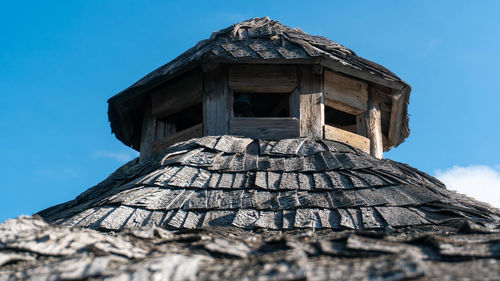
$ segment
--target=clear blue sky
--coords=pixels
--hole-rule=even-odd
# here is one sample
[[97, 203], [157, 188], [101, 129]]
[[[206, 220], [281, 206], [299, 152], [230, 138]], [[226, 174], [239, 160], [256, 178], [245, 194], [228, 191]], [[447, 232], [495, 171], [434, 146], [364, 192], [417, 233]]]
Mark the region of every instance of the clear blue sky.
[[157, 67], [169, 61], [216, 30], [255, 16], [268, 16], [292, 27], [298, 27], [310, 34], [323, 35], [352, 49], [362, 56], [386, 66], [410, 84], [413, 88], [409, 110], [411, 117], [411, 134], [407, 141], [384, 156], [409, 164], [431, 174], [455, 166], [485, 165], [498, 171], [500, 160], [499, 140], [500, 82], [500, 1], [423, 1], [414, 1], [194, 1], [91, 1], [2, 1], [0, 13], [0, 145], [2, 160], [0, 164], [0, 221], [23, 214], [30, 214], [55, 204], [69, 200], [100, 181], [125, 162], [138, 154], [116, 140], [112, 134], [107, 119], [107, 99]]

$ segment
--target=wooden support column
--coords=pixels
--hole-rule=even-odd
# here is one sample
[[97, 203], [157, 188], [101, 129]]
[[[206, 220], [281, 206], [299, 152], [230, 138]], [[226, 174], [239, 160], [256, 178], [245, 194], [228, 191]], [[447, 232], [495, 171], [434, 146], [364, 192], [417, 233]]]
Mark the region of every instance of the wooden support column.
[[392, 103], [390, 121], [388, 136], [389, 142], [390, 142], [389, 146], [394, 146], [398, 144], [400, 140], [400, 135], [402, 123], [404, 116], [403, 117], [404, 101], [404, 96], [401, 92], [397, 92], [391, 96], [392, 98]]
[[225, 67], [220, 66], [210, 71], [203, 73], [204, 86], [203, 93], [203, 136], [214, 135], [221, 135], [229, 133], [229, 122], [232, 103], [230, 97], [229, 98], [230, 93], [227, 82], [227, 71]]
[[141, 134], [140, 153], [140, 162], [148, 161], [151, 157], [152, 151], [152, 145], [155, 140], [156, 130], [156, 119], [152, 115], [152, 106], [151, 102], [147, 102], [145, 106], [143, 113], [142, 130]]
[[322, 96], [323, 88], [323, 75], [313, 73], [311, 66], [301, 66], [299, 69], [300, 84], [299, 88], [300, 100], [300, 137], [310, 137], [318, 139], [323, 139], [324, 112], [324, 101]]
[[379, 159], [383, 159], [383, 141], [382, 137], [381, 114], [376, 92], [373, 89], [369, 88], [368, 95], [368, 108], [366, 114], [366, 128], [367, 136], [370, 140], [370, 154], [375, 157]]

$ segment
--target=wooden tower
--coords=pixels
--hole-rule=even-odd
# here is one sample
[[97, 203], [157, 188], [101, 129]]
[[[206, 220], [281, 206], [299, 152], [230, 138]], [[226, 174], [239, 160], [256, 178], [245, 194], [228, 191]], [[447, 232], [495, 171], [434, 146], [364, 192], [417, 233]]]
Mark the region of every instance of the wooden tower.
[[109, 117], [113, 131], [122, 142], [140, 151], [142, 161], [161, 153], [172, 144], [192, 138], [213, 135], [235, 135], [264, 139], [282, 139], [300, 137], [337, 140], [356, 147], [378, 158], [382, 158], [384, 152], [400, 144], [409, 134], [407, 111], [410, 89], [409, 85], [382, 66], [362, 58], [343, 46], [323, 37], [309, 35], [297, 29], [290, 28], [268, 18], [255, 18], [214, 33], [210, 39], [202, 41], [169, 63], [154, 71], [130, 87], [109, 100]]

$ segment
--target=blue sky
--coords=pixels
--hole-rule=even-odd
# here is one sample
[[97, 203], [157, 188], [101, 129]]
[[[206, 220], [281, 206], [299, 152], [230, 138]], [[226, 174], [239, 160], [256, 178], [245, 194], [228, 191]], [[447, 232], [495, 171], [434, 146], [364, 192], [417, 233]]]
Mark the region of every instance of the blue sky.
[[[491, 198], [500, 204], [500, 151], [498, 147], [500, 120], [500, 2], [496, 1], [261, 1], [176, 1], [51, 1], [51, 5], [41, 1], [2, 1], [0, 12], [0, 146], [2, 158], [0, 165], [0, 221], [23, 214], [30, 214], [55, 204], [69, 200], [100, 181], [125, 162], [138, 154], [122, 144], [111, 134], [106, 112], [106, 100], [157, 67], [169, 61], [215, 31], [242, 20], [258, 16], [268, 16], [292, 27], [299, 27], [307, 33], [325, 36], [354, 50], [359, 55], [384, 65], [410, 84], [413, 89], [409, 106], [411, 134], [407, 141], [384, 156], [411, 165], [433, 175], [454, 179], [458, 190], [461, 182], [477, 197]], [[466, 180], [455, 181], [466, 175]]]

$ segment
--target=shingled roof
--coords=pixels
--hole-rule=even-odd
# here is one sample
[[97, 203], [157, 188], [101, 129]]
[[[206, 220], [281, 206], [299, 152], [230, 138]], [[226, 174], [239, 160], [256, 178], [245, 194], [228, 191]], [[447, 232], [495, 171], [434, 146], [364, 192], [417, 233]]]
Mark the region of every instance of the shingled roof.
[[21, 279], [106, 279], [146, 280], [158, 278], [168, 280], [375, 280], [453, 280], [464, 278], [495, 280], [499, 278], [500, 254], [500, 211], [488, 205], [446, 189], [438, 180], [407, 165], [386, 159], [380, 160], [345, 144], [332, 141], [301, 138], [267, 141], [229, 136], [195, 138], [170, 147], [162, 157], [143, 163], [134, 160], [119, 169], [102, 182], [71, 201], [44, 210], [34, 217], [20, 217], [0, 225], [0, 280]]
[[488, 228], [498, 228], [499, 217], [489, 206], [446, 189], [444, 185], [436, 179], [406, 165], [386, 159], [378, 160], [361, 151], [342, 143], [326, 140], [315, 140], [304, 138], [283, 139], [278, 142], [228, 136], [196, 138], [170, 147], [163, 158], [141, 164], [133, 162], [120, 169], [99, 185], [88, 190], [74, 200], [42, 211], [40, 215], [48, 221], [64, 225], [116, 231], [126, 227], [156, 225], [171, 229], [219, 226], [235, 226], [243, 228], [280, 230], [309, 228], [326, 229], [397, 229], [401, 228], [446, 230], [458, 228], [466, 221]]
[[181, 74], [205, 64], [218, 63], [286, 64], [318, 64], [333, 70], [393, 89], [396, 95], [401, 94], [404, 105], [402, 109], [401, 131], [396, 146], [407, 138], [409, 134], [407, 107], [409, 100], [410, 86], [385, 67], [359, 56], [353, 51], [340, 44], [321, 36], [310, 35], [297, 28], [292, 28], [284, 25], [267, 17], [250, 19], [213, 33], [209, 39], [203, 40], [173, 60], [150, 73], [123, 91], [108, 100], [109, 105], [108, 114], [112, 129], [117, 138], [125, 144], [139, 150], [141, 123], [136, 120], [142, 120], [139, 108], [145, 97], [145, 93]]

